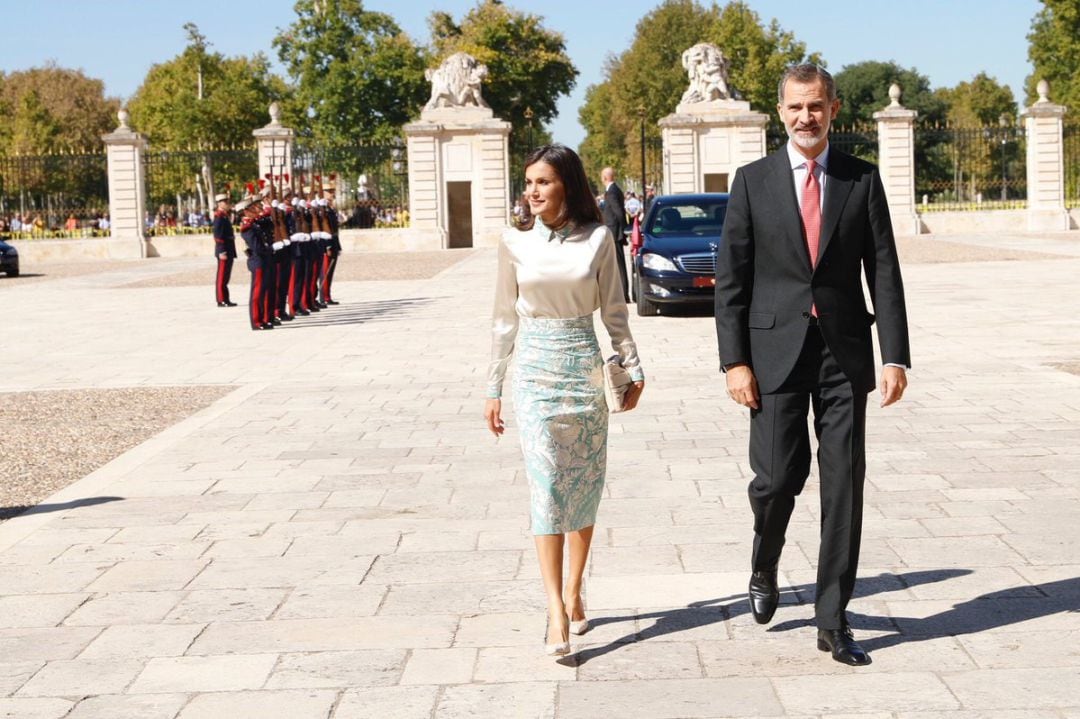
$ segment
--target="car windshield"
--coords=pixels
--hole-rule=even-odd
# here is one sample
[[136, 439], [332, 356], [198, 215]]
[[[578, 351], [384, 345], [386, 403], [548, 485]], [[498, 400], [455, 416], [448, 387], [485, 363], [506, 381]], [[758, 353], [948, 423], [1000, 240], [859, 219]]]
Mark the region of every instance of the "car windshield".
[[650, 219], [646, 232], [656, 237], [673, 236], [715, 236], [720, 235], [726, 211], [726, 201], [722, 202], [664, 205]]

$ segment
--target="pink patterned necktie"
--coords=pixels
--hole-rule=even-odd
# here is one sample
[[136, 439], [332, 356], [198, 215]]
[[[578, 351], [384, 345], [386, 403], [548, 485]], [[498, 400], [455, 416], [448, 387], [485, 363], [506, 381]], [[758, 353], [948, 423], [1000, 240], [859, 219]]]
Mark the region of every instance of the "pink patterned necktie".
[[[821, 226], [820, 191], [820, 183], [814, 172], [816, 165], [814, 160], [806, 160], [807, 175], [804, 182], [800, 208], [805, 237], [812, 268], [816, 266], [819, 250]], [[811, 315], [817, 316], [816, 306], [811, 306]]]

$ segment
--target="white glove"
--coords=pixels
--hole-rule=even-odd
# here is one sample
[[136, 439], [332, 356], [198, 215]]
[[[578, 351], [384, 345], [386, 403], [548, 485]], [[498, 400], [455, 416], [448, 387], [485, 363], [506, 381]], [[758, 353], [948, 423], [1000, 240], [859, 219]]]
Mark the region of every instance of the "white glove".
[[283, 246], [288, 247], [291, 243], [290, 239], [284, 239], [282, 242]]
[[284, 248], [284, 244], [280, 241], [272, 243], [272, 248], [274, 251], [278, 251]]

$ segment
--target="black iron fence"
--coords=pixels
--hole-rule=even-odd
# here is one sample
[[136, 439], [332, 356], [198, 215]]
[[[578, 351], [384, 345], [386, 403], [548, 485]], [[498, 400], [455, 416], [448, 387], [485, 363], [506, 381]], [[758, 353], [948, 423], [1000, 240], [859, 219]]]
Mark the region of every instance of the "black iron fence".
[[1080, 123], [1074, 122], [1067, 123], [1063, 129], [1063, 151], [1065, 182], [1065, 198], [1066, 206], [1070, 208], [1080, 207]]
[[[878, 160], [878, 134], [876, 125], [869, 125], [834, 126], [829, 129], [829, 143], [831, 147], [866, 160], [876, 164]], [[788, 135], [785, 128], [781, 125], [773, 123], [766, 128], [766, 148], [768, 153], [778, 150], [788, 141]]]
[[407, 154], [404, 142], [398, 139], [389, 143], [358, 143], [346, 145], [296, 145], [293, 150], [292, 165], [298, 185], [333, 185], [336, 189], [336, 202], [339, 212], [346, 214], [346, 227], [408, 227], [409, 192]]
[[1026, 136], [1022, 127], [1005, 124], [979, 128], [961, 128], [937, 125], [916, 127], [915, 194], [920, 211], [958, 210], [1022, 209], [1026, 206], [1027, 189], [1026, 168]]
[[242, 146], [156, 150], [152, 148], [144, 154], [143, 166], [146, 185], [147, 213], [145, 220], [148, 234], [156, 235], [206, 232], [212, 220], [215, 194], [226, 192], [235, 201], [241, 197], [246, 183], [253, 182], [258, 178], [258, 160], [256, 146], [253, 142]]
[[74, 152], [29, 156], [18, 155], [0, 156], [0, 234], [7, 238], [20, 239], [55, 237], [78, 237], [108, 234], [108, 187], [106, 154], [102, 152]]

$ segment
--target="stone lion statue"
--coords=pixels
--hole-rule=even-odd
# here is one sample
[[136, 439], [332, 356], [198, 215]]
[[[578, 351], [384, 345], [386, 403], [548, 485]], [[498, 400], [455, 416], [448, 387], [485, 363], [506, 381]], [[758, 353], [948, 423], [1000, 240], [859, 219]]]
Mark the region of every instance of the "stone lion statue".
[[489, 107], [481, 95], [481, 83], [488, 73], [487, 66], [479, 63], [467, 53], [459, 52], [450, 56], [436, 69], [429, 68], [425, 72], [426, 79], [432, 83], [431, 97], [423, 109], [428, 110], [443, 107], [462, 107], [466, 106]]
[[729, 63], [719, 48], [711, 43], [699, 43], [688, 49], [682, 54], [682, 66], [688, 72], [689, 86], [681, 98], [680, 104], [705, 102], [715, 100], [733, 99], [728, 83]]

